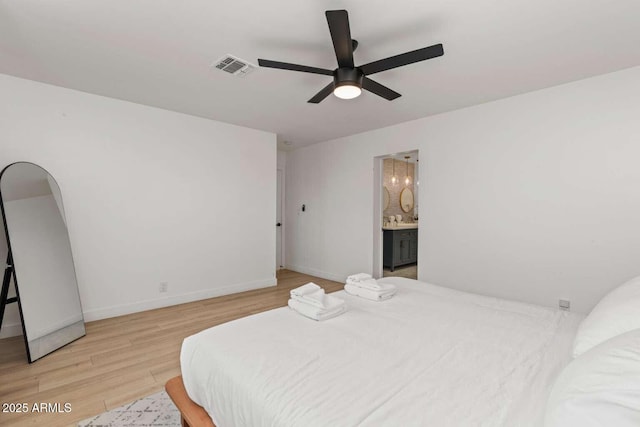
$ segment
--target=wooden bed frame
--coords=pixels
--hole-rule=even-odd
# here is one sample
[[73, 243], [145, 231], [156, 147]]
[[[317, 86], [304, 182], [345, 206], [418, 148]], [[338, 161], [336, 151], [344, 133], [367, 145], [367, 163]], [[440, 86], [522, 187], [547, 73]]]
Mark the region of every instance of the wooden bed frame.
[[181, 413], [181, 421], [183, 427], [216, 427], [204, 408], [198, 405], [190, 399], [187, 393], [181, 376], [177, 376], [169, 380], [165, 385], [165, 389], [170, 397]]

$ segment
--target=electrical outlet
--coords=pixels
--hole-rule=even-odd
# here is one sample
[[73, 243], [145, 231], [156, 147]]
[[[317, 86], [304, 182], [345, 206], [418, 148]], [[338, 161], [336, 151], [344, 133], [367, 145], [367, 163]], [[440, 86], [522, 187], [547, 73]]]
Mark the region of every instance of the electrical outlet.
[[159, 287], [159, 291], [160, 293], [164, 293], [168, 291], [168, 282], [160, 282]]
[[560, 299], [559, 302], [559, 309], [562, 310], [566, 311], [570, 311], [570, 301], [568, 300], [564, 300]]

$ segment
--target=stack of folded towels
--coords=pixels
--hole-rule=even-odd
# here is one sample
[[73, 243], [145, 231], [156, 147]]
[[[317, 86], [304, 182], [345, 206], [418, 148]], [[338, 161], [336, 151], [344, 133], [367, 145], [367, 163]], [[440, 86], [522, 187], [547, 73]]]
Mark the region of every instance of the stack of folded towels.
[[310, 282], [302, 286], [294, 289], [290, 291], [290, 298], [288, 302], [289, 307], [299, 313], [309, 318], [319, 321], [325, 320], [340, 315], [346, 311], [346, 306], [345, 301], [330, 295], [325, 294], [324, 289], [312, 282]]
[[346, 292], [352, 295], [375, 301], [382, 301], [391, 298], [396, 292], [396, 285], [385, 283], [378, 283], [371, 275], [364, 273], [359, 273], [347, 277], [346, 283], [344, 288]]

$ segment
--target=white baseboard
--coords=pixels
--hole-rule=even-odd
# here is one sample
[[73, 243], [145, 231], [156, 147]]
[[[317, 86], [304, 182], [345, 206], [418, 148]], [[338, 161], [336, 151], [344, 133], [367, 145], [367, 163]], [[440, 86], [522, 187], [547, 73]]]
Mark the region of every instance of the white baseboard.
[[[236, 293], [273, 286], [277, 286], [277, 279], [271, 278], [255, 281], [235, 284], [228, 286], [184, 294], [120, 305], [84, 311], [84, 321], [86, 322], [124, 315], [190, 302]], [[21, 323], [8, 324], [4, 323], [0, 332], [0, 339], [21, 335], [23, 334]]]
[[9, 324], [3, 323], [2, 328], [0, 332], [0, 339], [16, 336], [22, 335], [23, 333], [22, 327], [21, 323], [17, 323]]
[[318, 277], [325, 279], [334, 281], [339, 282], [345, 282], [347, 276], [343, 276], [306, 267], [294, 265], [287, 265], [285, 268], [289, 270]]
[[195, 301], [246, 291], [274, 286], [278, 283], [275, 278], [270, 278], [261, 280], [235, 284], [228, 286], [178, 295], [115, 306], [84, 311], [84, 318], [85, 322], [97, 320], [150, 310]]

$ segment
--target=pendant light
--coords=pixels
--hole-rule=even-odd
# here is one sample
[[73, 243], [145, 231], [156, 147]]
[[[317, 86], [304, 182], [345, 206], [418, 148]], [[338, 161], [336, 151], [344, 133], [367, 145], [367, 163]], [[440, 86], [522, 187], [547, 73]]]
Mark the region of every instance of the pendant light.
[[409, 175], [408, 166], [408, 158], [409, 160], [410, 156], [405, 156], [406, 164], [406, 170], [405, 185], [407, 186], [411, 184], [411, 179]]
[[391, 183], [392, 185], [396, 185], [398, 181], [398, 179], [395, 173], [395, 160], [396, 159], [392, 158], [392, 168], [393, 170], [391, 179]]

